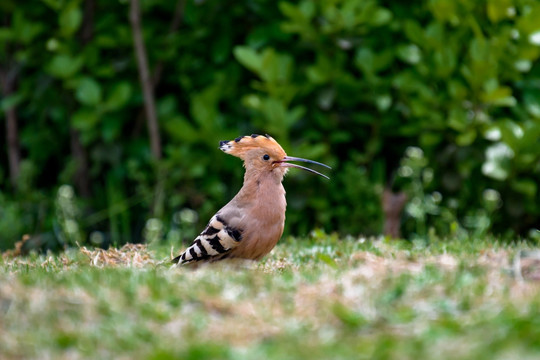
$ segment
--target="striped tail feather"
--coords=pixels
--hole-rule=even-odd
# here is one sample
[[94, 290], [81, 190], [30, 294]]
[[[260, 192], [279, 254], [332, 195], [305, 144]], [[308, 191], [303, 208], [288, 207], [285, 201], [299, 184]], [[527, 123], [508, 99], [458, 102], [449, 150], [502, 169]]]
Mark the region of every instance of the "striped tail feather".
[[183, 253], [173, 259], [172, 262], [179, 266], [185, 264], [200, 262], [211, 262], [225, 259], [230, 256], [230, 251], [235, 248], [242, 239], [242, 231], [239, 229], [235, 229], [227, 225], [227, 223], [217, 213], [210, 221], [205, 229]]

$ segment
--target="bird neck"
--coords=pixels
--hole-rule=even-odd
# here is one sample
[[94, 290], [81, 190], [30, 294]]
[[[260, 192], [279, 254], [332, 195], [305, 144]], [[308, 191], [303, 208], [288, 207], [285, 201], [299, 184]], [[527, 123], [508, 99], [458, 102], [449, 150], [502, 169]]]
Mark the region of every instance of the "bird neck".
[[257, 221], [252, 223], [261, 226], [271, 224], [278, 226], [276, 230], [280, 237], [283, 230], [286, 206], [285, 190], [281, 182], [283, 176], [281, 171], [277, 172], [276, 171], [258, 172], [254, 175], [247, 171], [246, 172], [243, 186], [237, 195], [234, 200], [238, 207], [244, 208], [248, 212], [250, 218]]
[[267, 194], [275, 194], [276, 196], [284, 192], [283, 187], [281, 182], [283, 178], [283, 173], [279, 171], [257, 171], [247, 168], [244, 177], [244, 182], [242, 187], [238, 194], [238, 197], [244, 199], [250, 199], [261, 194], [261, 191]]
[[251, 168], [247, 168], [244, 177], [244, 186], [248, 185], [251, 186], [260, 186], [260, 184], [264, 184], [264, 186], [280, 186], [283, 178], [283, 173], [277, 169], [270, 171], [265, 170], [261, 171], [257, 169]]

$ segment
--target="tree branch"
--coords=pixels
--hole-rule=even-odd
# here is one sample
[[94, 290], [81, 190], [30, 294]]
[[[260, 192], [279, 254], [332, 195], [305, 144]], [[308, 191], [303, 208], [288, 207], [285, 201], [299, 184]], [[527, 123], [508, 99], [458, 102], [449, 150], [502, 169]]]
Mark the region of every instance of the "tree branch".
[[[75, 159], [77, 168], [73, 179], [76, 187], [81, 196], [87, 198], [91, 196], [88, 154], [80, 139], [80, 132], [71, 126], [70, 127], [70, 144], [72, 156]], [[79, 35], [85, 47], [93, 38], [94, 26], [95, 0], [86, 0], [84, 6], [84, 16]]]
[[[17, 179], [19, 174], [21, 157], [20, 150], [19, 141], [17, 116], [15, 106], [5, 109], [6, 123], [6, 137], [10, 180], [13, 187], [17, 188]], [[14, 94], [15, 89], [15, 84], [17, 76], [15, 72], [0, 69], [0, 84], [1, 82], [3, 96], [7, 97]]]
[[80, 34], [83, 44], [88, 44], [92, 40], [94, 32], [94, 21], [96, 5], [95, 0], [86, 0], [84, 6], [84, 15], [83, 22], [81, 28]]
[[71, 151], [72, 155], [76, 162], [77, 169], [74, 175], [74, 182], [81, 196], [87, 198], [91, 196], [89, 168], [87, 151], [80, 141], [80, 133], [72, 127], [70, 127], [70, 143]]
[[161, 139], [160, 135], [153, 91], [153, 86], [149, 71], [147, 56], [142, 33], [140, 4], [139, 0], [131, 0], [130, 13], [130, 20], [132, 28], [133, 38], [136, 58], [138, 66], [139, 75], [144, 98], [144, 106], [146, 114], [148, 131], [150, 139], [150, 143], [153, 156], [157, 160], [161, 159]]
[[400, 238], [401, 234], [400, 230], [401, 220], [401, 216], [403, 209], [406, 204], [407, 200], [407, 196], [404, 192], [393, 193], [389, 187], [386, 187], [383, 192], [382, 201], [382, 205], [384, 216], [384, 223], [383, 234], [392, 238]]

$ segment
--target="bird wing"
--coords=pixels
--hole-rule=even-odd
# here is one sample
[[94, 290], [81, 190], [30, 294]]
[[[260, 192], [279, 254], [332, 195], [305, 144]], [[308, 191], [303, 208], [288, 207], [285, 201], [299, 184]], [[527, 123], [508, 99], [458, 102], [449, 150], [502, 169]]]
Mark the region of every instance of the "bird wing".
[[223, 209], [212, 217], [205, 229], [184, 252], [171, 261], [179, 265], [203, 261], [214, 261], [221, 260], [229, 256], [231, 250], [237, 247], [242, 238], [242, 229], [238, 226], [234, 226], [230, 224], [239, 224], [242, 217], [240, 211], [222, 213]]

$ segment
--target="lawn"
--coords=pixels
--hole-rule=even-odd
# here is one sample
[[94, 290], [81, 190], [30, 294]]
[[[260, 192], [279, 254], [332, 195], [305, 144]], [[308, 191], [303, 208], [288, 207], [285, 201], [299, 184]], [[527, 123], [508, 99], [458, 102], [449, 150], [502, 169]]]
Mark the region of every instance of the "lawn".
[[527, 243], [500, 244], [492, 239], [432, 241], [428, 244], [334, 236], [316, 234], [308, 239], [287, 238], [260, 264], [215, 265], [196, 269], [171, 269], [168, 264], [171, 248], [165, 245], [131, 246], [112, 250], [73, 249], [61, 254], [20, 257], [4, 256], [0, 261], [0, 359], [80, 359], [333, 359], [537, 359], [540, 355], [540, 289], [538, 260], [534, 248]]

